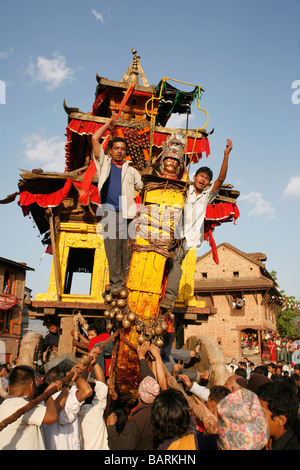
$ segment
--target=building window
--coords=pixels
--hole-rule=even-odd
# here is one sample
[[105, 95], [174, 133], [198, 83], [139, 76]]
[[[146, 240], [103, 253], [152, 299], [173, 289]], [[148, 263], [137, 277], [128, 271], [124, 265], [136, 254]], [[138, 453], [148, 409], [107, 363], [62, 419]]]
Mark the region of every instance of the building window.
[[236, 293], [232, 295], [231, 308], [231, 314], [234, 315], [238, 316], [239, 315], [245, 315], [245, 300], [242, 294], [243, 293]]
[[202, 273], [202, 278], [207, 278], [208, 276], [207, 277], [207, 272], [202, 272], [201, 275]]
[[238, 278], [239, 277], [239, 273], [240, 272], [236, 271], [234, 272], [233, 273], [233, 277]]
[[92, 277], [94, 262], [95, 249], [79, 248], [70, 248], [69, 253], [65, 281], [64, 294], [81, 295], [91, 295], [91, 289]]
[[6, 294], [11, 295], [15, 295], [16, 277], [16, 273], [6, 270], [5, 271], [4, 276], [3, 289], [3, 293]]

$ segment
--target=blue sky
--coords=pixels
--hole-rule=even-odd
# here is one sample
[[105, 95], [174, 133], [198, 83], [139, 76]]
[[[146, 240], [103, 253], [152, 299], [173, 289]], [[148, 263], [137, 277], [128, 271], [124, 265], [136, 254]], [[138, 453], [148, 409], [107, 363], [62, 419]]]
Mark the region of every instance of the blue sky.
[[[137, 48], [148, 83], [157, 85], [163, 76], [203, 86], [205, 91], [201, 101], [209, 116], [208, 130], [216, 129], [210, 139], [211, 155], [206, 162], [217, 177], [227, 137], [232, 139], [234, 148], [231, 153], [227, 181], [242, 193], [237, 202], [241, 215], [236, 225], [226, 224], [215, 230], [216, 244], [227, 242], [246, 252], [264, 252], [267, 256], [266, 269], [277, 271], [280, 289], [300, 300], [299, 268], [300, 262], [299, 246], [300, 164], [299, 156], [300, 124], [300, 0], [210, 0], [171, 1], [143, 0], [87, 0], [83, 2], [76, 0], [11, 0], [0, 2], [0, 146], [2, 169], [0, 176], [0, 200], [16, 191], [21, 169], [42, 168], [46, 170], [63, 171], [65, 136], [67, 118], [62, 101], [85, 112], [91, 111], [96, 87], [96, 74], [115, 80], [121, 80], [132, 60], [131, 48]], [[51, 260], [49, 254], [43, 257], [44, 249], [30, 219], [24, 218], [17, 202], [1, 206], [0, 256], [26, 263], [36, 270], [27, 276], [27, 286], [35, 292], [47, 292]], [[205, 116], [195, 106], [189, 121], [190, 128], [202, 127]], [[179, 115], [173, 121], [186, 126]], [[209, 248], [206, 243], [199, 254], [205, 253]]]

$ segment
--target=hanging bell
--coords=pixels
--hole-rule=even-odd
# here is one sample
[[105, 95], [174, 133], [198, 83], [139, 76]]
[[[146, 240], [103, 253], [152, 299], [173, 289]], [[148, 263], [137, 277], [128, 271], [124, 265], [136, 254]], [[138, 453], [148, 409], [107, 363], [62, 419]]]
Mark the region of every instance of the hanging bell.
[[122, 300], [123, 299], [127, 298], [128, 294], [127, 290], [126, 289], [122, 289], [120, 292], [119, 296]]
[[113, 298], [111, 294], [107, 294], [104, 299], [105, 301], [105, 303], [110, 304], [112, 302]]
[[163, 347], [164, 343], [164, 342], [161, 337], [158, 337], [155, 342], [155, 345], [160, 348]]
[[158, 336], [162, 334], [163, 333], [163, 329], [162, 329], [161, 325], [157, 325], [154, 330], [155, 335]]
[[127, 317], [129, 321], [133, 323], [136, 319], [136, 315], [132, 312], [130, 312]]
[[126, 303], [125, 299], [121, 298], [122, 299], [118, 299], [117, 301], [117, 305], [120, 309], [121, 308], [125, 307]]
[[122, 322], [124, 318], [124, 316], [120, 311], [118, 314], [117, 312], [116, 319], [118, 322]]
[[138, 344], [141, 345], [146, 341], [145, 337], [142, 335], [141, 334], [138, 338]]
[[131, 322], [126, 318], [122, 321], [122, 325], [124, 329], [126, 329], [130, 327], [131, 326]]

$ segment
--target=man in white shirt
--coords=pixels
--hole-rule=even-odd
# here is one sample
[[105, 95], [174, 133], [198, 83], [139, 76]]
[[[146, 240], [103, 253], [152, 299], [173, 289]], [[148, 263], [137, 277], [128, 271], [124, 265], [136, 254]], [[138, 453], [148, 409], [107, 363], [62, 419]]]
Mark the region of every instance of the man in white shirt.
[[[78, 416], [80, 409], [83, 404], [85, 399], [92, 394], [92, 390], [85, 378], [84, 373], [80, 376], [75, 375], [70, 384], [65, 386], [62, 391], [52, 395], [59, 411], [58, 420], [52, 424], [43, 424], [42, 429], [46, 450], [82, 450], [81, 442], [80, 423]], [[62, 378], [58, 367], [54, 367], [48, 371], [46, 381], [51, 384], [54, 381]], [[81, 364], [76, 364], [71, 370], [75, 372], [80, 370]]]
[[108, 387], [105, 382], [105, 378], [103, 370], [97, 362], [96, 363], [96, 357], [91, 364], [94, 370], [95, 376], [94, 392], [90, 398], [85, 401], [78, 414], [81, 436], [82, 446], [82, 450], [109, 450], [108, 441], [108, 436], [106, 424], [104, 418], [104, 413], [107, 403]]
[[194, 182], [189, 188], [184, 211], [183, 237], [178, 247], [175, 252], [175, 256], [170, 267], [166, 288], [166, 293], [164, 298], [160, 304], [161, 307], [167, 309], [172, 307], [178, 296], [178, 289], [182, 273], [181, 265], [188, 251], [193, 247], [201, 248], [204, 238], [204, 221], [207, 207], [217, 195], [220, 188], [225, 180], [227, 173], [229, 155], [232, 149], [232, 141], [227, 138], [227, 144], [224, 152], [224, 156], [219, 175], [212, 185], [211, 182], [213, 175], [212, 171], [206, 167], [199, 168], [194, 176]]
[[[45, 424], [50, 425], [54, 424], [58, 418], [57, 407], [51, 395], [46, 401], [44, 405], [38, 404], [11, 423], [6, 426], [0, 433], [0, 450], [45, 450], [41, 426]], [[30, 366], [22, 365], [14, 368], [11, 372], [9, 378], [9, 393], [3, 402], [0, 407], [0, 422], [6, 419], [25, 406], [34, 398], [36, 388], [34, 371]]]

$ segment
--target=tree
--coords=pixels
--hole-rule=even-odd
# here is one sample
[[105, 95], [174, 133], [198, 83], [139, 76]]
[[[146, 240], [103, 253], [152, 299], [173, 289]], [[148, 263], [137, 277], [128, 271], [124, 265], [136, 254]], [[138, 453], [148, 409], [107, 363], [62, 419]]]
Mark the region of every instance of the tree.
[[270, 274], [274, 281], [276, 286], [280, 293], [279, 299], [282, 305], [281, 309], [278, 312], [276, 318], [276, 323], [277, 329], [280, 335], [289, 337], [294, 336], [299, 334], [297, 322], [299, 319], [299, 312], [300, 303], [296, 300], [294, 296], [287, 296], [283, 290], [279, 290], [277, 280], [277, 272], [272, 270]]

